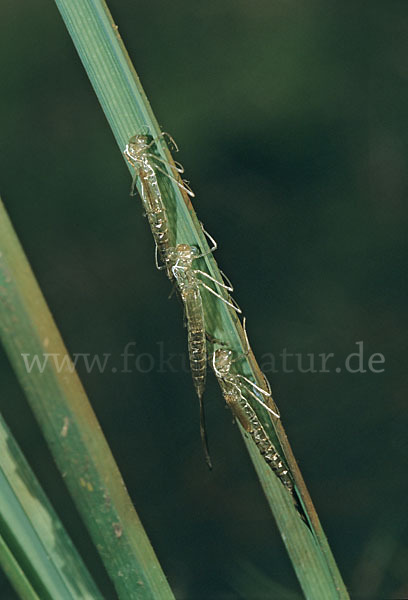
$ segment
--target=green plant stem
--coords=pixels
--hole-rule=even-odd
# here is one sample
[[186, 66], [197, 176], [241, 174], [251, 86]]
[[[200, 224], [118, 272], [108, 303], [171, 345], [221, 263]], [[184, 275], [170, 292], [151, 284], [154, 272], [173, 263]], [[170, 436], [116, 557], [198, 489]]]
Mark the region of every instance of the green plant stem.
[[338, 583], [331, 574], [326, 557], [322, 552], [316, 550], [315, 539], [309, 526], [300, 519], [291, 497], [276, 477], [271, 477], [269, 467], [261, 456], [252, 439], [246, 436], [241, 426], [240, 428], [246, 443], [253, 464], [265, 493], [268, 503], [272, 512], [279, 515], [277, 525], [306, 598], [310, 599], [337, 598], [347, 598], [339, 587], [337, 596], [334, 588]]
[[[148, 129], [154, 138], [160, 134], [159, 127], [106, 4], [101, 0], [55, 0], [106, 116], [121, 152], [132, 135]], [[308, 521], [308, 531], [299, 536], [299, 527], [306, 528], [300, 514], [294, 508], [287, 491], [278, 487], [279, 483], [271, 470], [262, 469], [256, 460], [261, 474], [261, 483], [280, 530], [305, 595], [316, 600], [347, 599], [348, 595], [340, 575], [288, 442], [281, 422], [271, 423], [267, 410], [257, 407], [257, 412], [266, 430], [289, 464], [296, 484], [296, 490]], [[173, 183], [167, 178], [159, 177], [171, 229], [172, 242], [198, 246], [204, 251], [208, 250], [208, 245], [188, 197]], [[215, 338], [222, 339], [235, 353], [241, 353], [246, 349], [241, 325], [235, 312], [208, 293], [203, 293], [203, 299], [207, 332]], [[254, 357], [251, 352], [242, 363], [243, 373], [263, 386], [264, 380]], [[221, 275], [211, 254], [201, 260], [201, 268], [221, 282]], [[173, 161], [164, 142], [160, 140], [157, 145], [160, 155], [168, 161]], [[310, 569], [315, 571], [314, 584], [310, 582]], [[288, 496], [284, 504], [281, 499], [282, 492]]]
[[12, 552], [13, 561], [17, 560], [26, 577], [40, 597], [64, 600], [80, 600], [84, 598], [103, 599], [101, 595], [63, 526], [53, 509], [0, 414], [0, 533], [4, 542]]
[[42, 357], [45, 352], [68, 358], [68, 354], [3, 206], [0, 200], [0, 333], [6, 352], [71, 494], [120, 597], [124, 599], [171, 599], [173, 596], [141, 523], [133, 507], [118, 469], [79, 379], [71, 363], [58, 371], [53, 361], [48, 361], [42, 373], [37, 367], [28, 372], [21, 354]]

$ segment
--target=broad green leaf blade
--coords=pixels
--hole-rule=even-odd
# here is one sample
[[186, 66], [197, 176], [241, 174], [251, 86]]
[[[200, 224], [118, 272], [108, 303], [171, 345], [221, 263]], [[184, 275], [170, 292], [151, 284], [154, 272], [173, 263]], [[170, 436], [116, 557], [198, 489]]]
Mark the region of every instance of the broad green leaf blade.
[[[159, 136], [160, 130], [142, 87], [106, 5], [102, 0], [55, 0], [110, 125], [121, 152], [132, 135], [148, 130], [153, 137]], [[307, 597], [314, 600], [347, 599], [348, 595], [325, 537], [309, 495], [292, 453], [281, 422], [272, 423], [266, 410], [257, 406], [256, 410], [265, 428], [272, 440], [285, 457], [290, 467], [298, 495], [309, 524], [311, 535], [290, 539], [303, 520], [299, 512], [288, 508], [291, 501], [288, 490], [282, 490], [288, 496], [286, 504], [280, 501], [276, 477], [270, 469], [261, 476], [261, 483], [276, 521], [280, 526], [283, 540], [288, 549], [292, 541], [299, 551], [289, 553], [301, 585]], [[166, 177], [159, 176], [160, 183], [171, 228], [172, 241], [198, 246], [204, 251], [208, 250], [208, 245], [194, 211], [186, 194]], [[242, 353], [246, 349], [241, 325], [235, 312], [211, 294], [203, 292], [206, 325], [208, 333], [215, 338], [220, 339], [236, 353]], [[264, 385], [263, 378], [253, 354], [249, 354], [242, 362], [243, 373], [257, 382], [260, 386]], [[201, 268], [217, 280], [222, 281], [220, 272], [212, 255], [201, 259]], [[160, 156], [168, 161], [173, 160], [162, 138], [156, 146]], [[309, 583], [310, 569], [317, 570], [315, 580], [321, 582], [319, 588], [311, 591]]]
[[141, 523], [133, 507], [118, 469], [79, 379], [71, 362], [62, 370], [57, 370], [53, 361], [48, 361], [43, 371], [37, 369], [27, 370], [21, 354], [42, 356], [46, 352], [69, 358], [69, 356], [3, 206], [0, 200], [0, 335], [6, 352], [44, 435], [66, 484], [120, 597], [127, 600], [171, 599], [173, 596]]
[[91, 600], [103, 598], [92, 579], [88, 571], [24, 457], [0, 414], [0, 533], [7, 546], [13, 553], [13, 560], [17, 560], [26, 578], [41, 598], [57, 598], [61, 600]]

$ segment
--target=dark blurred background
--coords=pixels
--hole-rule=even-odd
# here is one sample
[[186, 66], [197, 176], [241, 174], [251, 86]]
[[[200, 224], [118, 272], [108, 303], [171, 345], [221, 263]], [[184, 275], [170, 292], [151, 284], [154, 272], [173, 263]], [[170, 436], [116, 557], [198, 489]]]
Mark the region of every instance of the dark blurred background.
[[[408, 2], [322, 2], [220, 0], [206, 3], [110, 0], [110, 7], [162, 128], [173, 134], [181, 149], [179, 157], [196, 193], [198, 215], [220, 244], [216, 259], [235, 284], [237, 301], [244, 308], [253, 347], [258, 356], [268, 353], [334, 353], [338, 365], [363, 341], [365, 366], [371, 353], [383, 353], [385, 362], [383, 373], [286, 373], [268, 373], [286, 430], [346, 583], [354, 599], [408, 598], [407, 485], [406, 327], [406, 275], [408, 98]], [[56, 8], [52, 1], [2, 0], [1, 104], [2, 196], [70, 353], [111, 353], [117, 360], [130, 341], [136, 354], [183, 353], [187, 346], [181, 311], [164, 276], [154, 269], [152, 238], [138, 198], [130, 198], [128, 172]], [[238, 433], [211, 376], [206, 394], [210, 446], [215, 469], [209, 473], [203, 460], [198, 431], [197, 404], [189, 372], [89, 373], [80, 365], [80, 375], [123, 474], [134, 503], [178, 599], [300, 599], [297, 582]], [[38, 431], [5, 355], [1, 351], [1, 409], [108, 600], [115, 597]], [[0, 598], [15, 598], [5, 579], [0, 576]]]

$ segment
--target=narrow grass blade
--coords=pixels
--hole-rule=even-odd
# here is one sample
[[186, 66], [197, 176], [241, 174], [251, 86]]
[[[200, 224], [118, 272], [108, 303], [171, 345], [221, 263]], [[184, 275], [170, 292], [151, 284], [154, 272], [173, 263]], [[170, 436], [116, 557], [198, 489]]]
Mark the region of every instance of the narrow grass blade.
[[10, 581], [14, 589], [22, 600], [41, 600], [31, 585], [24, 572], [8, 547], [1, 535], [0, 536], [0, 566]]
[[[105, 3], [101, 0], [55, 0], [107, 118], [121, 152], [132, 135], [148, 130], [154, 138], [160, 134], [160, 130], [138, 78], [119, 35], [118, 28], [114, 22]], [[275, 475], [261, 466], [252, 449], [251, 454], [254, 458], [263, 488], [280, 529], [301, 585], [307, 597], [316, 600], [344, 599], [348, 596], [281, 424], [272, 424], [267, 411], [260, 406], [257, 411], [268, 434], [287, 459], [296, 483], [296, 489], [308, 522], [306, 527], [299, 512], [295, 510], [287, 491], [281, 489]], [[188, 196], [166, 177], [159, 177], [171, 228], [172, 243], [179, 242], [199, 246], [204, 252], [209, 248]], [[211, 336], [223, 340], [234, 352], [241, 353], [246, 349], [242, 329], [236, 313], [210, 294], [206, 293], [204, 299], [206, 325]], [[261, 386], [265, 384], [253, 354], [249, 354], [243, 363], [244, 374], [256, 381]], [[218, 280], [223, 281], [212, 254], [202, 259], [201, 268]], [[171, 156], [162, 138], [158, 143], [158, 151], [161, 157], [171, 162]], [[315, 574], [314, 580], [319, 586], [310, 582], [310, 570]], [[307, 529], [303, 535], [297, 535], [299, 528]], [[251, 440], [246, 442], [251, 449]]]
[[[57, 598], [61, 600], [94, 600], [103, 598], [92, 579], [88, 571], [44, 493], [38, 481], [29, 466], [0, 414], [0, 534], [10, 553], [9, 560], [12, 564], [17, 561], [26, 578], [41, 598]], [[7, 569], [8, 573], [15, 574], [15, 569]]]
[[0, 336], [10, 361], [42, 430], [72, 497], [111, 577], [120, 598], [144, 600], [174, 598], [144, 530], [133, 507], [118, 469], [79, 379], [70, 361], [63, 369], [57, 369], [53, 361], [48, 361], [42, 372], [35, 368], [28, 372], [21, 354], [42, 357], [45, 352], [69, 358], [68, 354], [4, 208], [0, 200]]

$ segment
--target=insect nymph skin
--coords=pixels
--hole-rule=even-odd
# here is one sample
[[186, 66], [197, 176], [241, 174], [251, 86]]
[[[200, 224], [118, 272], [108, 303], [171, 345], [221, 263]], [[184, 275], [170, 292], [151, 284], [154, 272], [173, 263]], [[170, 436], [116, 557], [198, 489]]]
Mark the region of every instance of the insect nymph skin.
[[175, 248], [171, 248], [167, 254], [167, 268], [176, 281], [185, 309], [185, 313], [188, 335], [188, 348], [190, 365], [194, 386], [199, 399], [200, 413], [200, 431], [207, 465], [212, 468], [207, 444], [203, 402], [202, 400], [205, 388], [207, 361], [206, 336], [203, 305], [199, 286], [200, 282], [192, 265], [194, 260], [202, 256], [197, 248], [186, 244], [178, 244]]
[[137, 178], [139, 176], [141, 192], [141, 196], [146, 215], [150, 225], [154, 240], [163, 261], [170, 246], [169, 235], [169, 228], [167, 216], [156, 174], [157, 166], [153, 161], [161, 160], [149, 151], [153, 143], [150, 137], [145, 135], [136, 135], [131, 138], [126, 146], [124, 153], [127, 160], [135, 168], [135, 176], [132, 184], [131, 193], [133, 196]]
[[199, 256], [199, 252], [197, 248], [186, 244], [180, 244], [169, 251], [167, 255], [167, 261], [171, 266], [171, 271], [175, 279], [185, 308], [188, 333], [188, 344], [190, 364], [192, 373], [193, 381], [197, 394], [201, 398], [204, 392], [206, 376], [206, 340], [203, 305], [199, 285], [199, 281], [192, 266], [193, 261]]
[[226, 298], [220, 293], [211, 287], [205, 282], [212, 282], [218, 289], [230, 292], [234, 291], [232, 285], [224, 274], [225, 283], [213, 277], [204, 271], [193, 267], [193, 262], [210, 254], [217, 249], [217, 242], [202, 228], [204, 233], [211, 243], [211, 247], [202, 253], [197, 247], [182, 243], [173, 248], [169, 249], [164, 266], [156, 265], [160, 268], [167, 268], [170, 277], [175, 279], [177, 287], [184, 305], [188, 332], [188, 345], [190, 364], [194, 385], [199, 399], [200, 409], [200, 429], [206, 461], [209, 467], [212, 467], [207, 445], [205, 426], [204, 409], [202, 399], [205, 386], [207, 366], [207, 355], [205, 322], [203, 305], [200, 287], [204, 289], [239, 313], [240, 309], [231, 297]]
[[213, 352], [212, 362], [213, 368], [222, 391], [225, 401], [246, 432], [251, 436], [264, 459], [279, 478], [285, 487], [293, 492], [293, 484], [288, 470], [269, 438], [256, 413], [244, 395], [243, 385], [239, 374], [235, 374], [231, 372], [231, 368], [234, 361], [232, 350], [218, 349]]

